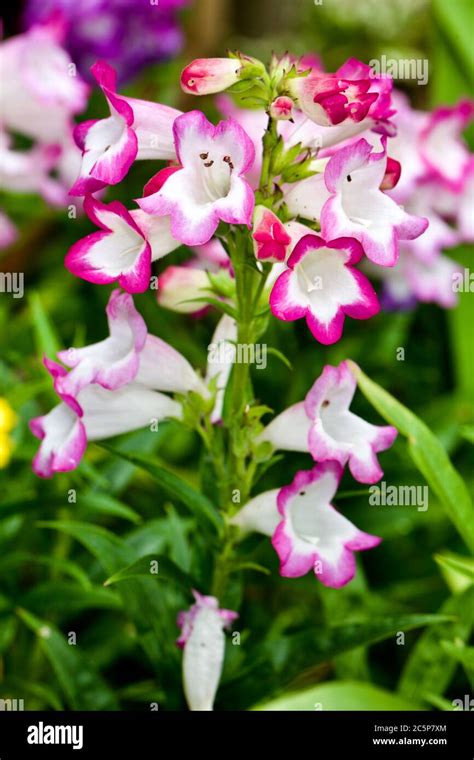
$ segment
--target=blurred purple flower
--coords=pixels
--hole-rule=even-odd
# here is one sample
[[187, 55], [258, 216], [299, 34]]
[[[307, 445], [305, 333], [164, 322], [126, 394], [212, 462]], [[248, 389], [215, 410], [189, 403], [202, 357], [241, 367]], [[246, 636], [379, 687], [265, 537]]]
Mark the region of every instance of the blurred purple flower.
[[46, 21], [52, 14], [58, 13], [62, 15], [67, 28], [65, 45], [82, 74], [90, 80], [89, 67], [99, 58], [104, 58], [117, 69], [119, 80], [123, 82], [130, 79], [148, 64], [170, 58], [177, 54], [182, 47], [183, 35], [177, 19], [177, 10], [189, 4], [190, 0], [84, 0], [79, 3], [74, 0], [45, 0], [40, 4], [34, 0], [27, 0], [23, 21], [26, 29], [37, 23]]

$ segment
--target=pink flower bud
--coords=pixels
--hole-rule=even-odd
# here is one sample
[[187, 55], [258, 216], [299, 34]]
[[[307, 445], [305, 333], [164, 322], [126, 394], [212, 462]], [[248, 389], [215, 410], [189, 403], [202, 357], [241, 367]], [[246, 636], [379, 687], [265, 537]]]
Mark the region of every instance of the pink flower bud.
[[292, 111], [294, 103], [292, 99], [286, 96], [278, 96], [273, 102], [270, 107], [270, 116], [275, 119], [284, 120], [288, 120], [292, 118]]
[[262, 261], [281, 262], [285, 260], [289, 244], [291, 243], [291, 237], [278, 217], [269, 209], [263, 206], [257, 206], [254, 215], [254, 222], [252, 235], [254, 240], [254, 250], [256, 258]]
[[242, 67], [242, 63], [239, 59], [223, 58], [208, 58], [206, 59], [197, 59], [193, 61], [185, 67], [181, 75], [181, 86], [184, 92], [196, 95], [202, 95], [211, 94], [223, 91], [230, 87], [238, 81]]

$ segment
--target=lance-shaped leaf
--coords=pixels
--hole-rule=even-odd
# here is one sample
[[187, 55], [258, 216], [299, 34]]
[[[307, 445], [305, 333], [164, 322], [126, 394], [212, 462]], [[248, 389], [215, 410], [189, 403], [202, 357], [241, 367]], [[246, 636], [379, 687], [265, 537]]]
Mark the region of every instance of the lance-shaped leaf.
[[474, 587], [470, 586], [464, 593], [452, 596], [443, 604], [440, 610], [440, 614], [453, 616], [453, 620], [449, 622], [441, 622], [425, 631], [412, 649], [402, 672], [399, 687], [400, 693], [410, 699], [421, 701], [429, 695], [442, 695], [453, 677], [457, 664], [443, 646], [443, 641], [452, 641], [466, 642], [469, 638], [474, 625]]
[[444, 507], [449, 517], [470, 550], [474, 552], [474, 508], [466, 485], [459, 473], [454, 467], [441, 443], [429, 428], [412, 412], [386, 391], [366, 376], [354, 362], [348, 362], [351, 369], [363, 394], [384, 419], [398, 429], [407, 439], [408, 450], [415, 464]]
[[436, 554], [434, 558], [440, 566], [456, 572], [472, 582], [474, 581], [474, 558], [466, 557], [452, 553]]
[[[128, 615], [134, 622], [140, 632], [152, 631], [162, 650], [158, 659], [157, 653], [156, 664], [163, 667], [170, 667], [176, 655], [176, 648], [170, 635], [171, 624], [166, 614], [167, 606], [162, 589], [150, 578], [132, 578], [117, 587]], [[54, 529], [63, 532], [79, 541], [101, 564], [109, 576], [130, 565], [138, 559], [136, 551], [125, 543], [125, 541], [104, 528], [86, 523], [62, 520], [64, 521], [45, 521], [38, 523], [39, 527]]]
[[175, 474], [152, 461], [144, 457], [121, 452], [105, 444], [100, 445], [111, 453], [124, 459], [149, 473], [160, 485], [170, 498], [176, 499], [189, 509], [192, 513], [212, 524], [218, 530], [223, 527], [223, 518], [209, 499]]
[[196, 582], [188, 574], [184, 572], [171, 560], [164, 556], [154, 555], [151, 554], [141, 558], [130, 565], [115, 573], [104, 582], [104, 586], [109, 586], [127, 580], [139, 577], [145, 577], [173, 583], [181, 588], [185, 593], [189, 594], [191, 589], [196, 586]]
[[62, 616], [68, 614], [77, 613], [90, 609], [100, 609], [121, 610], [123, 605], [119, 596], [99, 586], [92, 587], [87, 589], [70, 582], [60, 581], [46, 581], [35, 586], [26, 593], [21, 599], [20, 604], [35, 613], [44, 614], [58, 613]]
[[288, 636], [271, 637], [251, 650], [245, 666], [241, 667], [237, 676], [229, 680], [221, 686], [220, 697], [224, 704], [231, 699], [235, 709], [246, 709], [259, 700], [268, 698], [308, 669], [333, 660], [337, 656], [365, 645], [369, 645], [397, 635], [401, 631], [405, 632], [418, 627], [445, 622], [450, 619], [443, 615], [427, 615], [419, 614], [394, 617], [372, 618], [368, 620], [348, 622], [343, 625], [313, 628]]
[[78, 649], [69, 645], [66, 636], [48, 622], [40, 619], [24, 609], [18, 608], [18, 615], [22, 620], [36, 635], [41, 648], [52, 667], [70, 708], [74, 710], [113, 710], [118, 709], [118, 703], [114, 694]]

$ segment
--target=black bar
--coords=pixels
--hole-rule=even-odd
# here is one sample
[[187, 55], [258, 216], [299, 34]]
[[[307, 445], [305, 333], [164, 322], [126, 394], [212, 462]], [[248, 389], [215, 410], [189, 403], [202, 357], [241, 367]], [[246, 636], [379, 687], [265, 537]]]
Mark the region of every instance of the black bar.
[[[168, 753], [181, 757], [187, 752], [202, 754], [210, 750], [218, 756], [231, 755], [235, 758], [239, 749], [248, 753], [258, 742], [267, 756], [274, 749], [280, 754], [289, 750], [292, 760], [300, 753], [313, 760], [328, 752], [339, 758], [344, 750], [363, 757], [446, 758], [470, 760], [474, 757], [472, 712], [436, 712], [226, 712], [198, 713], [157, 711], [153, 712], [0, 712], [0, 760], [15, 760], [26, 757], [50, 758], [95, 757], [101, 749], [107, 758], [131, 757], [135, 760], [147, 756], [159, 758]], [[69, 740], [69, 744], [49, 744], [50, 737], [58, 742]], [[27, 742], [33, 740], [44, 741], [37, 744]]]

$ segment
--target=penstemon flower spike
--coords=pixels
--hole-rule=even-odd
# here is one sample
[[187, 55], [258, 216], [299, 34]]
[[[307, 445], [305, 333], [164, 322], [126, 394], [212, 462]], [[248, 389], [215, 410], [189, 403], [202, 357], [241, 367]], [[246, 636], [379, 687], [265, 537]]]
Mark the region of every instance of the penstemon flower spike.
[[[88, 443], [173, 417], [197, 432], [206, 448], [216, 485], [215, 505], [223, 515], [207, 597], [194, 591], [195, 604], [180, 616], [184, 690], [190, 710], [212, 710], [223, 666], [226, 627], [238, 614], [219, 607], [226, 601], [229, 577], [234, 571], [239, 539], [249, 530], [271, 536], [283, 576], [297, 578], [312, 570], [323, 584], [337, 589], [354, 578], [355, 552], [376, 547], [381, 539], [357, 528], [332, 505], [346, 464], [356, 482], [374, 484], [383, 476], [377, 455], [391, 447], [397, 434], [395, 427], [373, 425], [349, 410], [357, 384], [347, 363], [325, 367], [306, 397], [264, 424], [261, 418], [271, 410], [254, 398], [248, 362], [239, 358], [242, 348], [255, 347], [272, 316], [285, 322], [304, 318], [315, 340], [327, 346], [341, 340], [345, 316], [365, 321], [379, 312], [378, 296], [362, 269], [388, 281], [398, 262], [415, 282], [415, 266], [405, 264], [409, 255], [425, 265], [438, 264], [439, 247], [454, 240], [441, 212], [429, 232], [425, 206], [452, 208], [452, 193], [466, 194], [474, 176], [472, 159], [458, 143], [457, 135], [473, 113], [469, 104], [436, 112], [431, 120], [416, 118], [416, 138], [425, 142], [404, 178], [404, 149], [408, 144], [397, 137], [391, 78], [369, 76], [368, 66], [352, 58], [334, 73], [323, 72], [320, 61], [274, 56], [268, 70], [258, 61], [238, 53], [222, 58], [193, 60], [182, 72], [180, 84], [187, 94], [243, 93], [263, 107], [245, 115], [225, 96], [217, 101], [226, 118], [214, 126], [199, 109], [183, 113], [164, 105], [124, 97], [117, 92], [115, 71], [101, 61], [91, 68], [107, 102], [111, 115], [76, 126], [75, 138], [83, 153], [79, 177], [70, 192], [85, 195], [84, 211], [99, 229], [74, 244], [66, 256], [66, 267], [75, 275], [95, 284], [119, 283], [106, 306], [110, 336], [97, 344], [59, 352], [60, 363], [44, 360], [60, 402], [50, 413], [31, 421], [31, 429], [42, 442], [34, 461], [35, 472], [42, 477], [76, 468]], [[210, 308], [221, 313], [209, 346], [208, 365], [202, 375], [174, 348], [149, 332], [130, 295], [149, 290], [153, 263], [182, 245], [190, 247], [190, 258], [183, 266], [173, 261], [158, 274], [158, 304], [198, 317]], [[136, 159], [171, 161], [155, 170], [133, 209], [117, 201], [101, 202], [93, 194], [121, 182]], [[276, 450], [306, 452], [309, 465], [284, 486], [255, 495], [255, 484]], [[455, 166], [438, 163], [437, 143], [444, 128], [450, 133]], [[416, 183], [437, 181], [446, 195], [427, 193], [418, 207], [409, 197]], [[436, 290], [437, 269], [433, 269], [430, 295]]]

